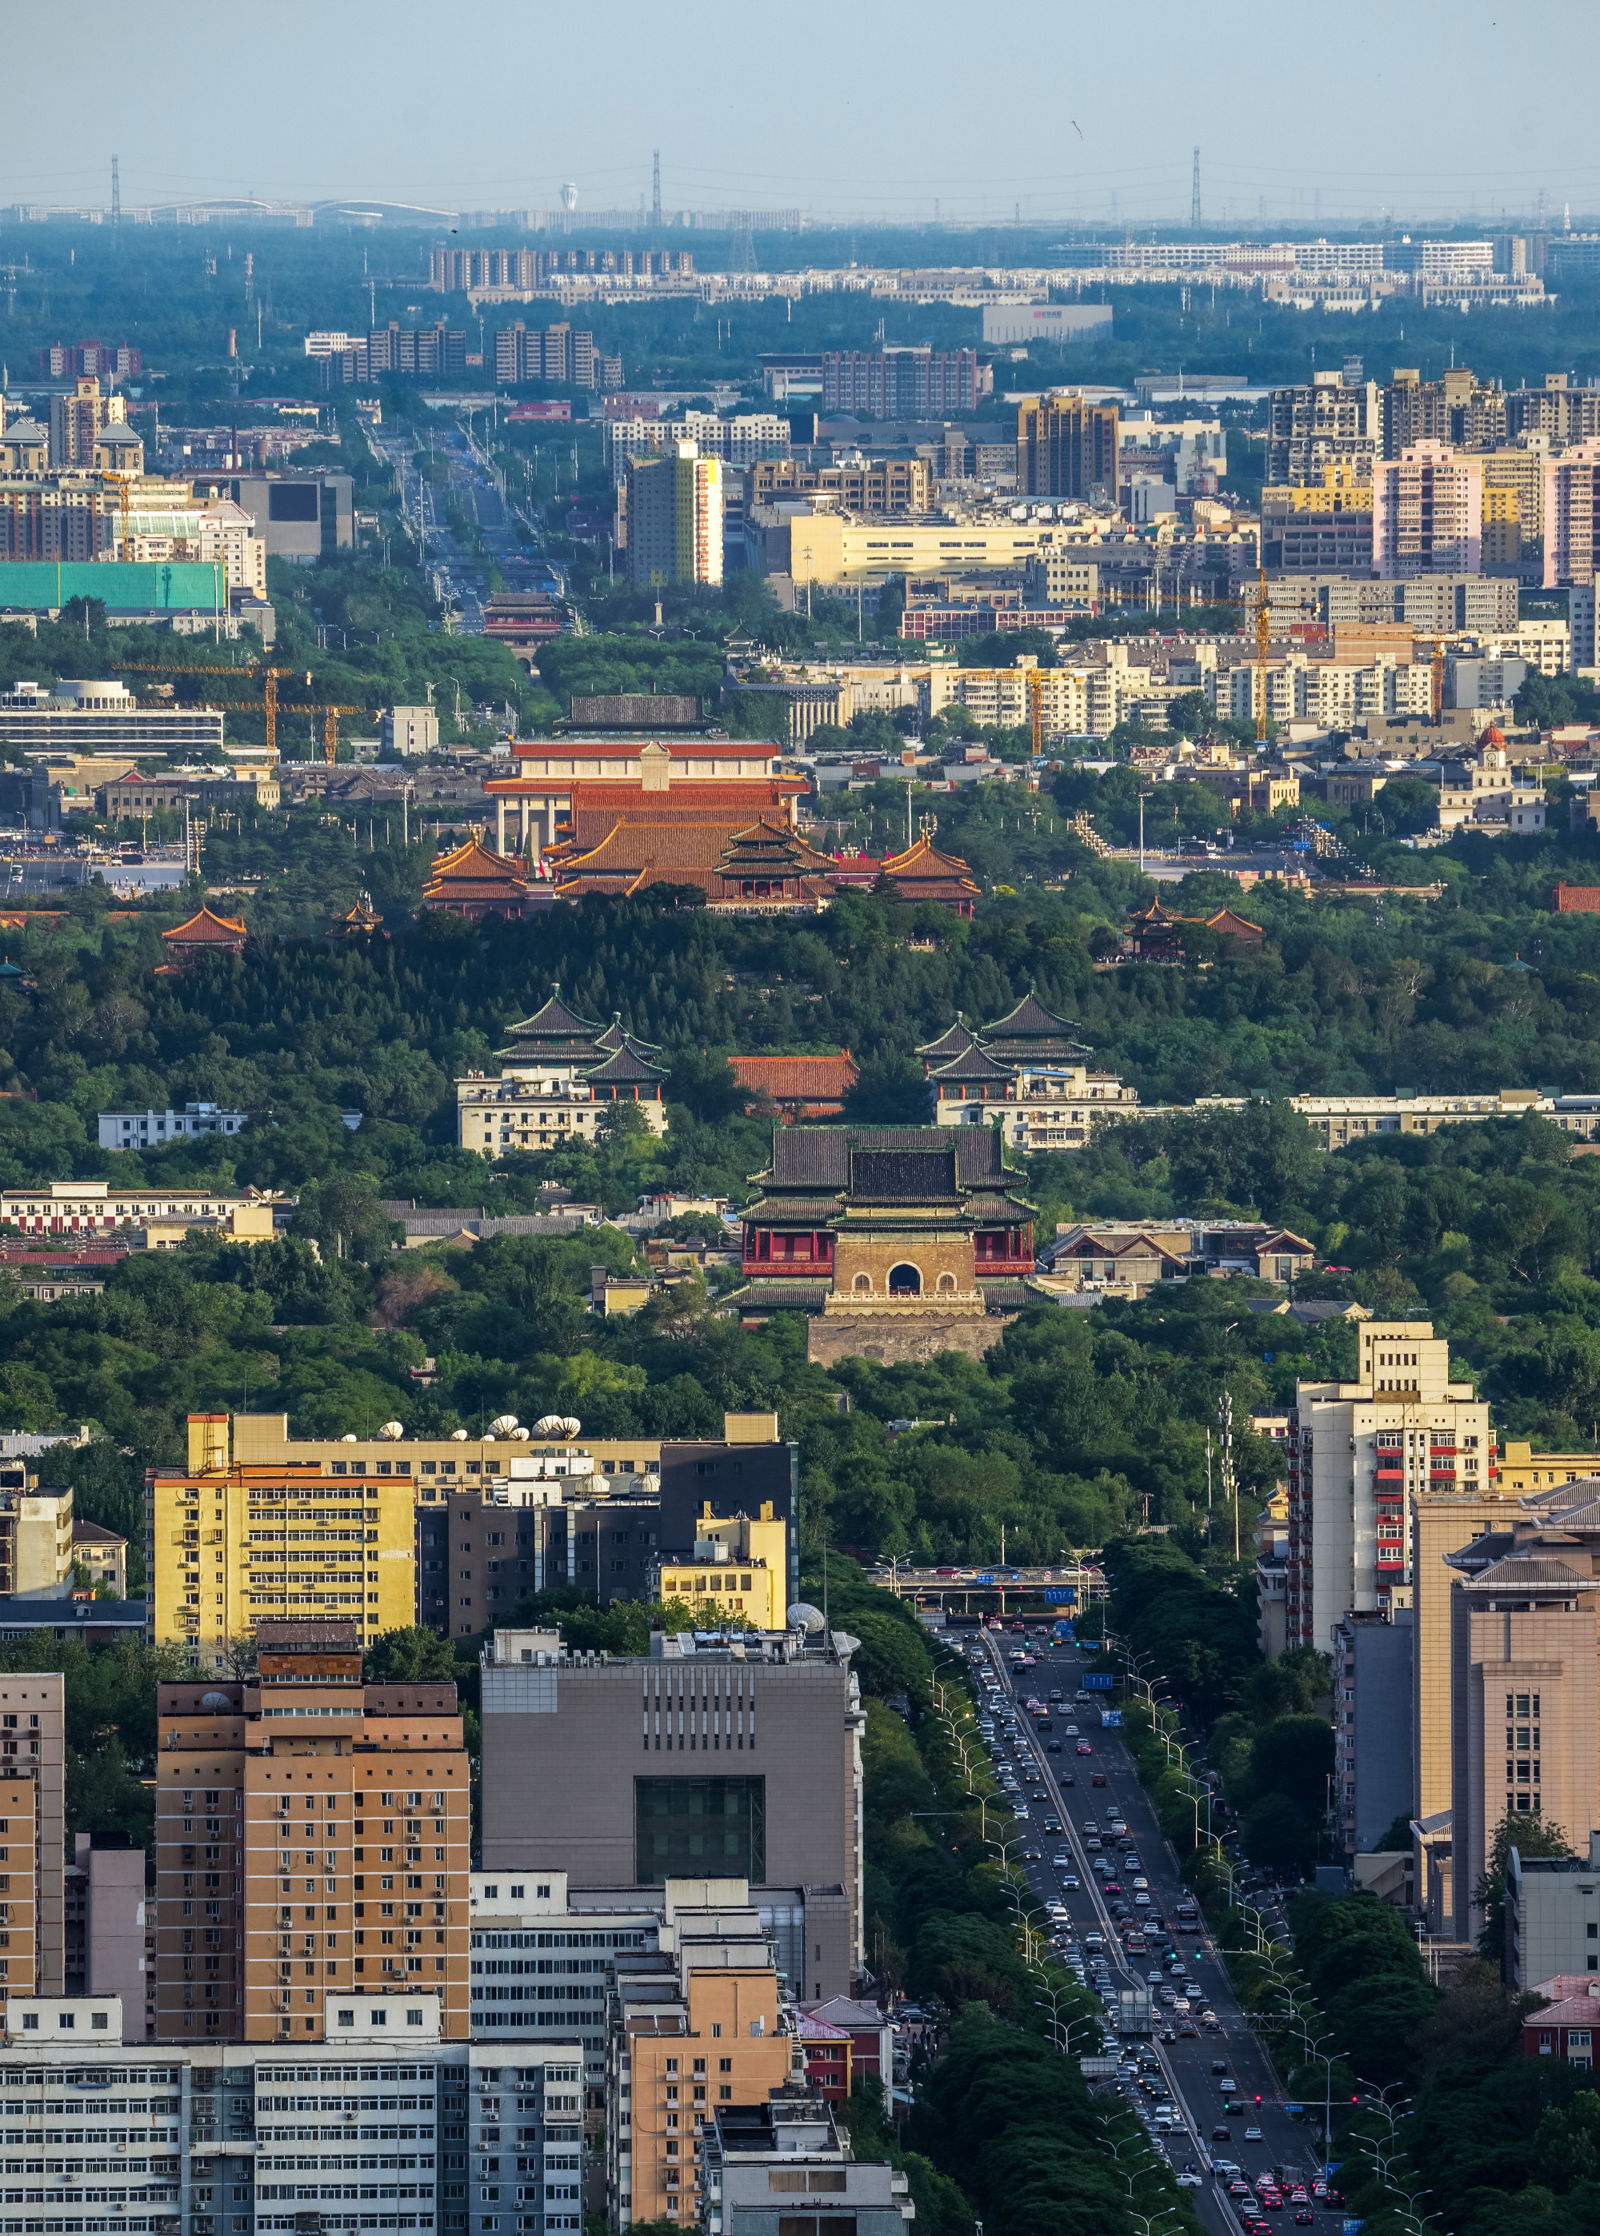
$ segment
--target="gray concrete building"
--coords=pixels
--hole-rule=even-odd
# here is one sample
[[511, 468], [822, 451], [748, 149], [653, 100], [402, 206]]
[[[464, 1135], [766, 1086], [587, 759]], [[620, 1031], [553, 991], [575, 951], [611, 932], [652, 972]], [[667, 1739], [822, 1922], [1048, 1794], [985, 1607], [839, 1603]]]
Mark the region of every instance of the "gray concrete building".
[[1524, 1858], [1514, 1846], [1509, 1853], [1503, 1977], [1517, 1995], [1558, 1976], [1600, 1972], [1600, 1830], [1588, 1831], [1586, 1855], [1567, 1858]]
[[571, 1886], [607, 1892], [625, 1906], [678, 1878], [744, 1879], [753, 1903], [771, 1915], [779, 1963], [794, 1994], [815, 1997], [852, 1991], [861, 1966], [861, 1703], [850, 1661], [855, 1642], [840, 1632], [654, 1635], [648, 1657], [568, 1654], [554, 1632], [496, 1630], [482, 1662], [482, 1867], [485, 1875], [565, 1871]]
[[856, 2236], [906, 2236], [915, 2212], [908, 2195], [908, 2177], [885, 2162], [854, 2160], [848, 2140], [839, 2136], [831, 2109], [802, 2089], [781, 2091], [765, 2103], [719, 2107], [702, 2140], [699, 2164], [700, 2227], [709, 2236], [808, 2236], [831, 2236], [848, 2228]]
[[1410, 1817], [1414, 1787], [1412, 1706], [1414, 1613], [1406, 1606], [1387, 1613], [1349, 1614], [1335, 1627], [1332, 1640], [1335, 1741], [1334, 1801], [1346, 1856], [1376, 1851], [1393, 1821]]

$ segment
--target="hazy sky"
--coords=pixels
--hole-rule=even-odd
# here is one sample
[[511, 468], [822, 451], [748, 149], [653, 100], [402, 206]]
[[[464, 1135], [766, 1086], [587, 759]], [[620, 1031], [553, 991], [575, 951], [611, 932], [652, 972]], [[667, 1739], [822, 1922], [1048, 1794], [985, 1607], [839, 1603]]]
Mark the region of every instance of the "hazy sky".
[[[1530, 14], [1502, 0], [1349, 0], [1314, 8], [1255, 0], [1143, 0], [1136, 7], [1057, 0], [1001, 11], [957, 0], [680, 1], [390, 0], [167, 0], [131, 19], [124, 0], [77, 0], [48, 95], [9, 103], [0, 158], [0, 201], [104, 202], [112, 150], [120, 154], [124, 205], [245, 193], [304, 198], [360, 194], [472, 209], [555, 205], [563, 180], [577, 183], [581, 210], [636, 207], [660, 147], [664, 206], [779, 208], [850, 218], [1188, 218], [1192, 146], [1200, 145], [1206, 221], [1255, 225], [1263, 214], [1332, 223], [1343, 214], [1498, 214], [1600, 210], [1600, 154], [1580, 129], [1597, 0], [1546, 0]], [[16, 36], [25, 15], [18, 0], [0, 0]]]

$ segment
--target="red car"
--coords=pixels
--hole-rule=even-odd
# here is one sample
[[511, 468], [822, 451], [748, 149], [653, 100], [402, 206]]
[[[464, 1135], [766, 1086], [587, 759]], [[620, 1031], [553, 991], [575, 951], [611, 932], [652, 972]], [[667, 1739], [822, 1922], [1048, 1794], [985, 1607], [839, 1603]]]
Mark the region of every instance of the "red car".
[[1097, 1771], [1091, 1775], [1091, 1786], [1096, 1787], [1104, 1787], [1106, 1783], [1106, 1778], [1104, 1773]]

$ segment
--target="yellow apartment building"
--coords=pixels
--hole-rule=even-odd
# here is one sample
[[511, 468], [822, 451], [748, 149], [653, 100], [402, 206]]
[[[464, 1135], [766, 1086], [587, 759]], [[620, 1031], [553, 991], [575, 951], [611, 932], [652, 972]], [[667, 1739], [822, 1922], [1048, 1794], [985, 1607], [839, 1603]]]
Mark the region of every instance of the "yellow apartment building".
[[703, 1507], [696, 1524], [696, 1543], [693, 1558], [662, 1558], [654, 1569], [654, 1596], [665, 1603], [676, 1600], [696, 1609], [709, 1603], [721, 1613], [747, 1622], [764, 1631], [784, 1630], [787, 1616], [787, 1529], [769, 1501], [761, 1506], [759, 1518], [715, 1518], [709, 1505]]
[[231, 1465], [176, 1474], [152, 1469], [146, 1479], [146, 1562], [149, 1635], [155, 1643], [180, 1643], [201, 1666], [221, 1667], [231, 1647], [250, 1638], [262, 1621], [303, 1616], [342, 1616], [354, 1623], [363, 1645], [388, 1630], [411, 1626], [416, 1620], [415, 1494], [410, 1476], [333, 1472], [316, 1460], [259, 1466]]

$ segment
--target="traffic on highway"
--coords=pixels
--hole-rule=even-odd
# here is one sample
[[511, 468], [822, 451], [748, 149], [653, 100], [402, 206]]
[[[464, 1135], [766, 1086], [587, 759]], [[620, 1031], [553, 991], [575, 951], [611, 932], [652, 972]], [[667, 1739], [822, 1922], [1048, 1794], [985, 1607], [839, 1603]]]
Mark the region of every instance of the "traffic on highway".
[[1232, 1992], [1227, 1975], [1154, 1817], [1119, 1729], [1100, 1720], [1108, 1695], [1084, 1686], [1086, 1654], [1039, 1631], [1030, 1639], [1011, 1631], [981, 1630], [960, 1642], [976, 1682], [980, 1733], [1018, 1825], [1021, 1864], [1047, 1915], [1053, 1953], [1098, 1998], [1105, 2013], [1106, 2057], [1089, 2061], [1093, 2087], [1118, 2094], [1193, 2198], [1207, 2226], [1234, 2236], [1273, 2236], [1292, 2225], [1338, 2231], [1344, 2199], [1325, 2177], [1319, 2103], [1308, 2122], [1286, 2112], [1277, 2077]]

